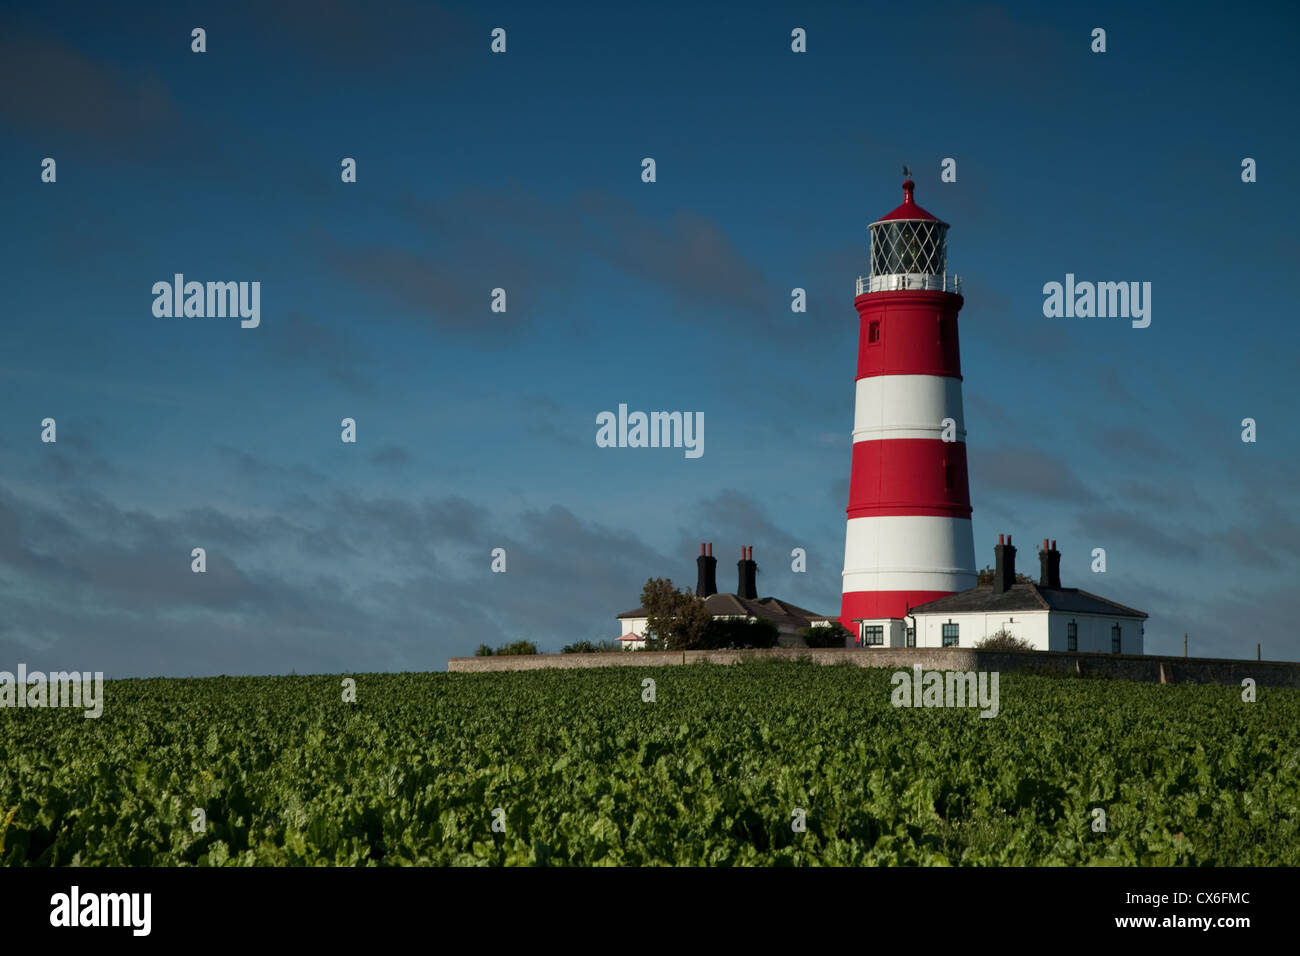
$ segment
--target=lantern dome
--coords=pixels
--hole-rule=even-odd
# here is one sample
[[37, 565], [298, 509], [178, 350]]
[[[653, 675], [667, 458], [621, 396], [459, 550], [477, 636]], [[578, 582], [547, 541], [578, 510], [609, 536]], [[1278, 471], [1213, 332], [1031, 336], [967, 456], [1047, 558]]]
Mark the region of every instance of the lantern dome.
[[897, 220], [908, 220], [939, 221], [938, 219], [915, 203], [914, 196], [915, 183], [909, 178], [903, 183], [904, 199], [902, 204], [891, 212], [877, 221], [882, 222]]

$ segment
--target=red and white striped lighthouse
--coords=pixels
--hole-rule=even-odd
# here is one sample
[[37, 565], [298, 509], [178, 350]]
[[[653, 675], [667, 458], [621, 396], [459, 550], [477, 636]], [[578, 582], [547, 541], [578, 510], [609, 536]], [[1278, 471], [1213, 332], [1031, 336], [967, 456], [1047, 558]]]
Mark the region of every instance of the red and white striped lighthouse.
[[860, 321], [852, 463], [840, 621], [866, 645], [903, 646], [908, 642], [906, 615], [909, 608], [976, 585], [962, 400], [957, 317], [963, 303], [958, 279], [947, 272], [946, 235], [949, 226], [915, 204], [910, 176], [903, 184], [904, 202], [871, 226], [870, 276], [859, 278], [855, 303]]

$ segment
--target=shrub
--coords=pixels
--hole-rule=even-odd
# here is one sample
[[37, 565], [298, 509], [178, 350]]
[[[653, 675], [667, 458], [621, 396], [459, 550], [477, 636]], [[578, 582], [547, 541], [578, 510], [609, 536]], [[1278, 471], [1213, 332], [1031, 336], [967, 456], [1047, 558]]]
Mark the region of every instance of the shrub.
[[808, 647], [812, 648], [816, 647], [821, 648], [825, 647], [840, 648], [846, 647], [851, 635], [849, 631], [837, 622], [832, 621], [829, 626], [811, 626], [801, 629], [799, 633], [804, 639]]
[[740, 648], [768, 648], [776, 646], [779, 636], [779, 630], [773, 623], [764, 620], [750, 621], [742, 619], [712, 619], [705, 630], [701, 647], [705, 649]]
[[1010, 651], [1031, 651], [1036, 649], [1032, 643], [1015, 636], [1004, 628], [986, 637], [975, 645], [976, 649]]
[[597, 649], [595, 645], [589, 640], [584, 640], [562, 647], [562, 653], [594, 653]]
[[536, 655], [538, 652], [536, 645], [532, 642], [525, 640], [521, 640], [503, 646], [498, 648], [495, 653], [499, 656], [504, 655]]
[[491, 647], [485, 644], [481, 644], [476, 650], [474, 656], [493, 656], [494, 652]]

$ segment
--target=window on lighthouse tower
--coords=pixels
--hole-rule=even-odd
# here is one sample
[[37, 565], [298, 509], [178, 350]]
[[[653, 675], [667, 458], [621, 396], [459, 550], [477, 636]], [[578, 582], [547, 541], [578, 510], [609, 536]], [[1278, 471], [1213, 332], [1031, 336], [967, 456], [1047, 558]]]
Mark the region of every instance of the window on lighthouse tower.
[[877, 344], [880, 340], [880, 322], [878, 320], [869, 322], [868, 335], [868, 344]]

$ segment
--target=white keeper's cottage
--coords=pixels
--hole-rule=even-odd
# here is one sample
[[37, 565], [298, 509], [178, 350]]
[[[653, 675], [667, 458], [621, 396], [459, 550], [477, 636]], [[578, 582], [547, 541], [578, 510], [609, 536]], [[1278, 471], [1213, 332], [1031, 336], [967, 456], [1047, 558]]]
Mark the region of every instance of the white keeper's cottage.
[[[716, 579], [717, 560], [712, 554], [712, 543], [701, 544], [701, 552], [697, 560], [697, 586], [694, 594], [704, 598], [706, 608], [714, 619], [765, 620], [777, 627], [779, 646], [807, 646], [799, 630], [811, 626], [828, 626], [835, 621], [835, 617], [819, 614], [774, 597], [758, 598], [756, 580], [758, 569], [752, 555], [752, 547], [742, 548], [742, 555], [738, 564], [737, 593], [718, 593]], [[644, 649], [649, 614], [643, 607], [617, 615], [620, 631], [618, 639], [626, 650]]]
[[1041, 572], [1038, 583], [1016, 581], [1015, 554], [1010, 535], [1000, 535], [995, 551], [996, 564], [992, 584], [984, 584], [909, 608], [902, 619], [857, 619], [857, 647], [973, 647], [981, 640], [1003, 630], [1033, 645], [1036, 650], [1144, 654], [1144, 624], [1147, 614], [1079, 589], [1060, 586], [1060, 554], [1053, 541], [1044, 540], [1040, 556]]

